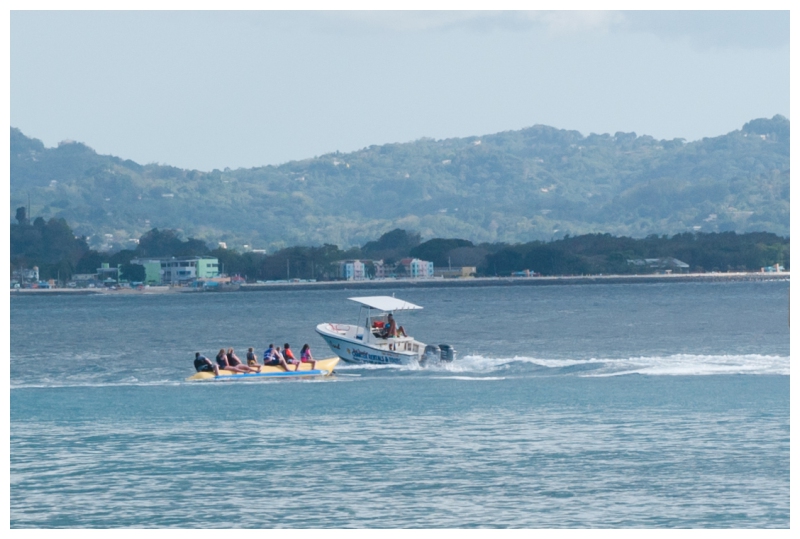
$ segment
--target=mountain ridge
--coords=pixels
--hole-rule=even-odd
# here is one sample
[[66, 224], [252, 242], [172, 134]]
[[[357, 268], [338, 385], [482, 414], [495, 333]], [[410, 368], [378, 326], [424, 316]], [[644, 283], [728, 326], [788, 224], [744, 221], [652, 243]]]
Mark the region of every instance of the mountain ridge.
[[345, 247], [362, 244], [395, 227], [418, 231], [423, 238], [456, 237], [478, 242], [519, 242], [598, 232], [635, 237], [691, 231], [765, 231], [783, 235], [789, 234], [789, 119], [776, 115], [770, 119], [756, 119], [727, 134], [686, 143], [683, 139], [661, 140], [633, 133], [589, 134], [540, 125], [481, 136], [377, 145], [346, 153], [336, 152], [279, 165], [206, 172], [155, 164], [142, 165], [119, 157], [99, 155], [83, 142], [63, 142], [53, 149], [11, 127], [11, 209], [25, 205], [30, 194], [32, 216], [62, 217], [95, 248], [125, 248], [150, 228], [169, 228], [214, 244], [222, 240], [232, 246], [275, 250], [291, 245], [335, 244]]

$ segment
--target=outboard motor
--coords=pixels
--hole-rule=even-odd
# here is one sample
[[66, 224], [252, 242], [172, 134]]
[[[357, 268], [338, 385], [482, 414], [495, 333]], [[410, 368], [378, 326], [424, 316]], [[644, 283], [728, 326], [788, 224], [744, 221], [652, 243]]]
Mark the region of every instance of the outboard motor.
[[456, 352], [450, 345], [444, 344], [439, 345], [440, 351], [440, 357], [441, 361], [446, 362], [451, 362], [455, 360], [456, 356]]
[[433, 362], [439, 361], [440, 357], [440, 350], [438, 346], [434, 345], [427, 345], [425, 348], [425, 352], [423, 358], [422, 364], [425, 364]]

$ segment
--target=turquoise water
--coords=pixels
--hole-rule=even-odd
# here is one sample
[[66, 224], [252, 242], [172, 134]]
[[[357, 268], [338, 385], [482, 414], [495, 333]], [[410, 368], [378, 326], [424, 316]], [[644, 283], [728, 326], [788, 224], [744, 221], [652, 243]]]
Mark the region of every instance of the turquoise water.
[[211, 294], [133, 297], [11, 298], [11, 527], [504, 527], [555, 528], [618, 527], [785, 528], [789, 526], [789, 371], [788, 282], [754, 283], [743, 282], [462, 289], [388, 290], [426, 309], [398, 320], [420, 341], [455, 345], [458, 362], [443, 368], [342, 366], [331, 380], [188, 384], [194, 350], [210, 355], [221, 347], [262, 349], [270, 342], [310, 343], [317, 358], [328, 354], [312, 329], [318, 322], [353, 322], [359, 308], [345, 298], [362, 294], [358, 290]]

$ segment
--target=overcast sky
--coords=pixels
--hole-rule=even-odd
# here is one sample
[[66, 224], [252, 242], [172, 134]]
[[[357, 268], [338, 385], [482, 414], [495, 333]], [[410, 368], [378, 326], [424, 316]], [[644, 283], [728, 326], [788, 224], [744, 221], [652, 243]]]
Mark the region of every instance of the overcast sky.
[[679, 137], [690, 140], [727, 133], [758, 117], [789, 116], [789, 12], [753, 12], [581, 12], [94, 12], [16, 11], [11, 13], [11, 125], [53, 147], [64, 138], [84, 142], [100, 153], [200, 170], [261, 166], [377, 144], [489, 134], [539, 124], [589, 133], [634, 132], [668, 139]]

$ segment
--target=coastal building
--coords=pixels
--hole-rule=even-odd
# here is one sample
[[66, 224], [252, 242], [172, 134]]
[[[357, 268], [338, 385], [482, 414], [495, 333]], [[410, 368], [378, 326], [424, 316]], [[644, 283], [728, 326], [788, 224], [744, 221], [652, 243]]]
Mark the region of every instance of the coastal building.
[[34, 266], [30, 269], [25, 268], [17, 269], [13, 269], [11, 275], [12, 279], [16, 279], [16, 282], [39, 282], [39, 270], [38, 266]]
[[451, 278], [469, 278], [474, 277], [477, 271], [475, 266], [465, 266], [461, 267], [443, 268], [435, 269], [434, 273], [434, 277]]
[[73, 274], [70, 281], [67, 282], [67, 287], [74, 288], [94, 288], [102, 285], [102, 282], [99, 281], [97, 273], [91, 274], [85, 274]]
[[219, 263], [217, 258], [197, 257], [173, 257], [169, 258], [133, 259], [130, 263], [144, 266], [146, 275], [145, 280], [146, 284], [163, 284], [172, 285], [188, 283], [197, 279], [211, 279], [219, 276]]
[[186, 283], [198, 279], [202, 279], [211, 278], [219, 276], [219, 264], [217, 258], [190, 257], [174, 258], [160, 260], [162, 284], [177, 284]]
[[628, 265], [638, 266], [637, 267], [650, 269], [671, 271], [673, 270], [684, 271], [690, 269], [690, 265], [678, 259], [670, 257], [664, 257], [662, 258], [654, 258], [632, 259], [627, 260]]
[[384, 264], [384, 260], [373, 260], [372, 263], [374, 269], [374, 273], [373, 278], [378, 279], [383, 279], [389, 276], [389, 268]]
[[337, 275], [340, 279], [351, 281], [360, 281], [366, 278], [365, 264], [359, 260], [344, 260], [337, 263], [338, 268]]
[[132, 259], [130, 263], [144, 266], [145, 270], [145, 276], [144, 283], [150, 285], [158, 285], [162, 283], [161, 270], [161, 261], [158, 259]]
[[540, 276], [540, 274], [536, 272], [530, 270], [528, 269], [524, 269], [526, 270], [516, 271], [511, 273], [512, 278], [513, 277], [531, 277]]
[[434, 267], [433, 262], [421, 260], [416, 258], [405, 258], [400, 261], [399, 266], [401, 266], [406, 276], [414, 279], [419, 278], [432, 278], [434, 275]]
[[101, 268], [97, 268], [97, 280], [102, 283], [106, 285], [110, 285], [115, 284], [119, 282], [119, 265], [111, 267], [109, 263], [102, 263]]

